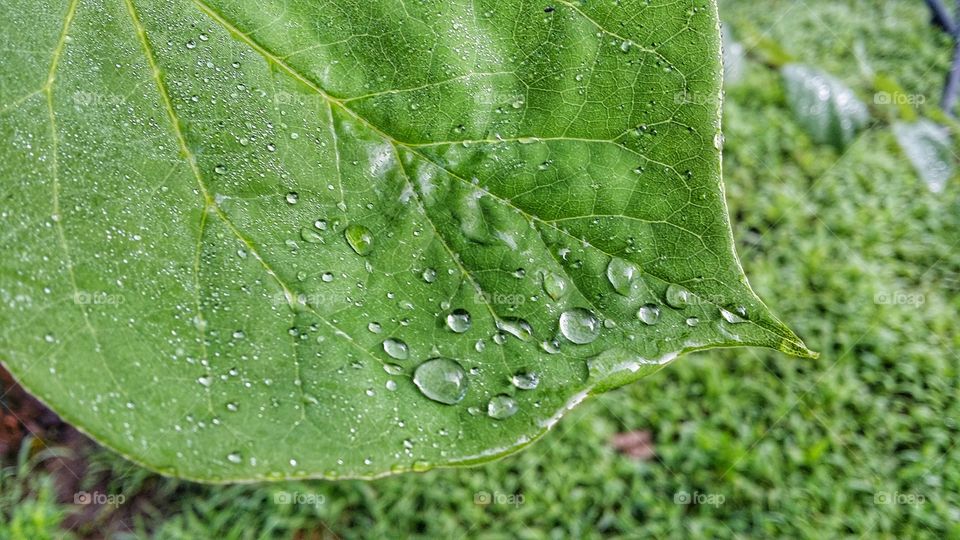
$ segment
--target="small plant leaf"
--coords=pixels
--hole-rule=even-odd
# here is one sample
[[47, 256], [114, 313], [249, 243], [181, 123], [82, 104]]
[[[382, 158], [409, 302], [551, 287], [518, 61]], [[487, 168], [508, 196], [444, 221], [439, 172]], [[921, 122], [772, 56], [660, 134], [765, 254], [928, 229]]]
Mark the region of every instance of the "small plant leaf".
[[167, 474], [208, 482], [313, 477], [364, 477], [487, 461], [525, 447], [588, 395], [634, 381], [684, 352], [721, 346], [756, 345], [805, 356], [813, 354], [752, 293], [736, 257], [723, 196], [720, 165], [721, 41], [714, 2], [447, 1], [354, 3], [196, 0], [15, 1], [0, 13], [6, 47], [0, 48], [0, 107], [3, 249], [0, 277], [1, 358], [24, 385], [70, 422], [131, 459]]
[[787, 102], [798, 122], [816, 143], [829, 144], [841, 149], [850, 144], [856, 135], [869, 121], [869, 112], [865, 104], [857, 98], [851, 89], [834, 77], [815, 68], [798, 64], [790, 64], [781, 68], [786, 87]]

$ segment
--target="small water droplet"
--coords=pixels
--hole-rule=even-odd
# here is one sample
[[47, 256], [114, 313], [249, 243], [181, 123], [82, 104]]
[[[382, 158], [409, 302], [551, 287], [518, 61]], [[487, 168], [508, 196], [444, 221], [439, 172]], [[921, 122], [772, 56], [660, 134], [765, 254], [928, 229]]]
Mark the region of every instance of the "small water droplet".
[[487, 407], [487, 412], [489, 416], [495, 419], [504, 419], [514, 415], [519, 409], [517, 402], [511, 397], [505, 394], [501, 394], [491, 399]]
[[197, 379], [198, 383], [205, 387], [209, 387], [212, 383], [213, 382], [212, 377], [208, 376], [202, 376]]
[[661, 314], [661, 310], [656, 304], [649, 303], [642, 306], [637, 313], [637, 317], [644, 323], [648, 325], [653, 325], [658, 322]]
[[586, 309], [580, 308], [576, 308], [565, 312], [560, 317], [559, 324], [560, 330], [564, 337], [570, 341], [577, 344], [588, 344], [596, 340], [599, 335], [601, 327], [600, 322], [592, 312]]
[[297, 204], [299, 200], [299, 196], [297, 192], [289, 192], [285, 195], [285, 199], [288, 204], [293, 205]]
[[437, 276], [437, 271], [432, 268], [428, 268], [423, 271], [422, 276], [423, 280], [427, 283], [435, 283]]
[[[719, 310], [722, 317], [725, 321], [731, 324], [739, 324], [745, 322], [746, 319], [739, 314], [734, 313], [723, 308], [720, 308]], [[745, 315], [746, 313], [745, 309], [739, 306], [738, 311]]]
[[433, 358], [419, 365], [414, 374], [413, 381], [423, 394], [431, 400], [450, 405], [458, 403], [463, 399], [467, 391], [467, 379], [465, 371], [460, 364], [453, 360], [445, 358]]
[[673, 308], [682, 309], [688, 305], [691, 299], [691, 293], [683, 287], [679, 285], [671, 283], [666, 289], [665, 298], [667, 304]]
[[540, 379], [538, 374], [534, 372], [518, 372], [512, 376], [511, 381], [513, 385], [522, 390], [533, 390], [539, 385]]
[[214, 172], [217, 174], [222, 175], [226, 174], [228, 170], [226, 166], [222, 164], [219, 164], [214, 167]]
[[377, 322], [370, 322], [367, 327], [370, 332], [375, 333], [380, 333], [382, 330], [382, 326]]
[[639, 274], [639, 269], [635, 264], [620, 258], [615, 257], [610, 262], [607, 268], [607, 277], [614, 289], [620, 294], [625, 296], [629, 296], [632, 290], [634, 281], [636, 280]]
[[403, 373], [403, 368], [396, 364], [388, 363], [383, 366], [384, 371], [391, 375], [399, 375]]
[[558, 274], [551, 272], [545, 272], [543, 276], [543, 290], [555, 301], [559, 300], [568, 292], [569, 286], [567, 280]]
[[470, 313], [463, 309], [455, 309], [446, 316], [446, 323], [449, 329], [456, 333], [465, 333], [471, 328], [472, 322]]
[[406, 360], [409, 356], [409, 350], [406, 343], [396, 338], [388, 338], [382, 344], [384, 351], [393, 358], [400, 360]]
[[303, 227], [300, 232], [300, 235], [303, 240], [309, 243], [316, 244], [325, 242], [320, 233], [316, 229], [309, 227]]
[[685, 320], [686, 324], [690, 327], [696, 327], [699, 323], [699, 319], [696, 317], [690, 317]]
[[349, 224], [344, 232], [345, 237], [349, 245], [358, 255], [365, 256], [371, 253], [373, 246], [373, 237], [371, 231], [365, 226], [357, 224]]
[[509, 334], [522, 341], [529, 341], [532, 337], [533, 333], [533, 329], [529, 322], [523, 319], [515, 318], [506, 318], [496, 320], [496, 327], [501, 331]]
[[227, 455], [227, 460], [232, 463], [237, 464], [241, 463], [242, 459], [240, 454], [235, 452]]

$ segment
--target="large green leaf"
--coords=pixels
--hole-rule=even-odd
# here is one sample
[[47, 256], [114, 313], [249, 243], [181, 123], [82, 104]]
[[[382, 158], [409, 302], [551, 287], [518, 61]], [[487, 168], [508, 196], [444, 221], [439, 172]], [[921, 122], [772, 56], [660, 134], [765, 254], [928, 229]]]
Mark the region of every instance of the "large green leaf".
[[206, 482], [306, 476], [357, 477], [485, 461], [521, 448], [548, 430], [563, 413], [589, 395], [636, 380], [688, 350], [752, 344], [808, 356], [803, 343], [771, 314], [749, 288], [734, 252], [720, 175], [720, 36], [713, 1], [419, 0], [415, 1], [11, 0], [0, 13], [0, 106], [2, 110], [2, 358], [24, 384], [60, 414], [104, 444], [156, 470]]

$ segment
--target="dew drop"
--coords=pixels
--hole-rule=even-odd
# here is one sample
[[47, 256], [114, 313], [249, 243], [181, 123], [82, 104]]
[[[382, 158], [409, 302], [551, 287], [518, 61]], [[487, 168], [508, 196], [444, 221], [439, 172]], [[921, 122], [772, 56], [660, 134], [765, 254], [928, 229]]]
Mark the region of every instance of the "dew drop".
[[600, 322], [592, 312], [586, 309], [580, 308], [576, 308], [565, 312], [560, 316], [559, 323], [560, 330], [564, 337], [570, 341], [577, 344], [589, 344], [596, 340], [599, 335], [601, 327]]
[[637, 313], [637, 317], [644, 323], [648, 325], [653, 325], [658, 322], [661, 314], [660, 308], [654, 304], [650, 303], [642, 306]]
[[639, 274], [639, 269], [635, 264], [620, 258], [616, 257], [612, 259], [607, 268], [607, 277], [614, 289], [620, 294], [626, 296], [630, 295], [633, 285]]
[[237, 464], [241, 463], [242, 459], [239, 453], [234, 452], [227, 455], [227, 460], [232, 463]]
[[299, 196], [297, 192], [289, 192], [285, 195], [285, 199], [286, 201], [289, 205], [296, 205], [299, 200]]
[[472, 322], [470, 313], [463, 309], [455, 309], [446, 316], [446, 323], [449, 329], [456, 333], [465, 333], [471, 328]]
[[745, 322], [746, 319], [740, 315], [746, 315], [746, 311], [742, 306], [737, 308], [738, 313], [734, 313], [723, 308], [720, 308], [720, 313], [723, 319], [727, 322], [731, 324], [739, 324]]
[[303, 227], [300, 232], [301, 238], [306, 242], [314, 244], [322, 243], [324, 242], [323, 238], [317, 230], [313, 228], [309, 227]]
[[409, 356], [409, 350], [406, 343], [398, 339], [392, 338], [388, 338], [382, 344], [384, 351], [390, 356], [398, 360], [406, 360]]
[[227, 168], [224, 164], [219, 164], [214, 167], [214, 171], [216, 174], [223, 175], [227, 173]]
[[685, 322], [686, 322], [687, 326], [692, 327], [696, 327], [699, 323], [699, 319], [696, 317], [691, 317], [687, 318]]
[[508, 334], [509, 334], [522, 341], [529, 341], [533, 335], [533, 329], [529, 322], [523, 319], [516, 318], [507, 318], [505, 319], [498, 319], [496, 322], [497, 329]]
[[523, 390], [533, 390], [539, 385], [540, 379], [538, 374], [534, 372], [518, 372], [511, 377], [512, 384], [516, 387]]
[[349, 245], [358, 255], [365, 256], [371, 252], [373, 247], [373, 237], [371, 231], [365, 226], [357, 224], [349, 224], [345, 230], [344, 235]]
[[434, 358], [424, 362], [417, 367], [413, 379], [414, 383], [427, 398], [445, 404], [452, 405], [460, 402], [466, 394], [467, 388], [467, 379], [465, 371], [460, 364], [453, 360], [445, 358]]
[[382, 326], [377, 322], [370, 322], [367, 327], [370, 332], [377, 334], [381, 332], [382, 330]]
[[670, 284], [667, 288], [665, 295], [666, 303], [673, 308], [682, 309], [688, 305], [691, 299], [691, 294], [688, 290], [681, 286], [676, 284]]
[[518, 405], [514, 399], [508, 395], [504, 394], [496, 396], [489, 401], [487, 408], [487, 412], [489, 416], [495, 419], [504, 419], [514, 415], [519, 409]]
[[561, 299], [568, 292], [569, 286], [567, 281], [561, 276], [552, 272], [545, 272], [543, 276], [543, 289], [552, 299], [556, 301]]
[[427, 283], [435, 283], [437, 276], [437, 271], [432, 268], [428, 268], [423, 271], [422, 276], [423, 280]]

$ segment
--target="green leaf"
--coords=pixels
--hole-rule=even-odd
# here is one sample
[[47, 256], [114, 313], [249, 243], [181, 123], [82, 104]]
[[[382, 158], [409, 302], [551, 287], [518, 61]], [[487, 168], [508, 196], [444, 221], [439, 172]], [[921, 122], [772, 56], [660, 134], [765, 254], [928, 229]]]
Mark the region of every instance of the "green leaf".
[[782, 72], [786, 86], [787, 101], [798, 122], [816, 143], [831, 144], [840, 150], [850, 144], [858, 132], [865, 127], [869, 119], [869, 112], [865, 104], [857, 98], [851, 89], [832, 76], [812, 67], [796, 64], [791, 64], [783, 67]]
[[922, 119], [913, 123], [895, 122], [892, 126], [892, 130], [899, 145], [919, 176], [925, 183], [930, 191], [937, 193], [942, 192], [950, 178], [955, 174], [953, 147], [949, 133], [947, 129], [929, 120]]
[[306, 477], [361, 477], [486, 461], [521, 449], [553, 426], [562, 414], [592, 393], [626, 384], [660, 368], [680, 353], [719, 346], [757, 345], [800, 355], [812, 354], [751, 292], [734, 252], [720, 174], [720, 39], [714, 2], [429, 1], [417, 2], [232, 2], [208, 0], [15, 1], [0, 13], [3, 207], [2, 356], [12, 373], [63, 417], [119, 453], [165, 473], [207, 482]]

